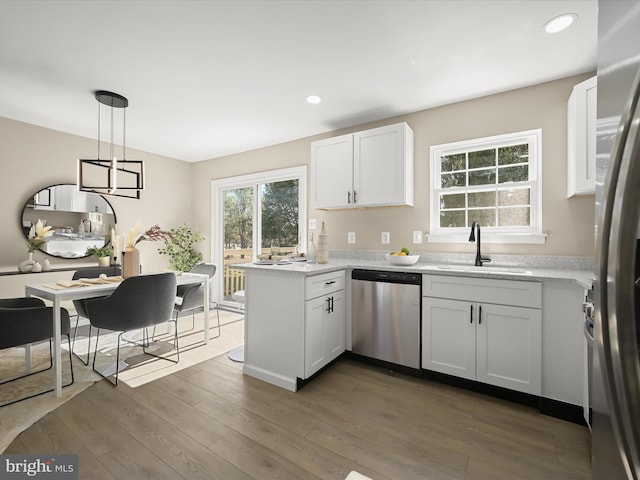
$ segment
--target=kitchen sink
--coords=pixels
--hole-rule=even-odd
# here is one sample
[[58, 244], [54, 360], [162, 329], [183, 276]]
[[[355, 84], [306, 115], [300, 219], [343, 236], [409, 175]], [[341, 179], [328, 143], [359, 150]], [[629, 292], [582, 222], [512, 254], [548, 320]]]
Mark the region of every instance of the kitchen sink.
[[447, 271], [464, 272], [487, 273], [500, 274], [507, 273], [512, 274], [531, 275], [532, 271], [519, 268], [509, 267], [487, 266], [461, 265], [426, 265], [419, 267], [424, 270], [438, 270]]

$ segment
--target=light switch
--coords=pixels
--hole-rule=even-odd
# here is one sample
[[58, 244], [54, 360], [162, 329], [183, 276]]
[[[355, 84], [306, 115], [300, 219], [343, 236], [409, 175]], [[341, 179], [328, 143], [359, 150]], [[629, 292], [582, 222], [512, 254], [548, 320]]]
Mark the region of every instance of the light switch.
[[416, 244], [421, 244], [422, 242], [422, 231], [413, 231], [413, 243]]
[[381, 235], [381, 243], [384, 244], [390, 244], [390, 232], [382, 232]]
[[308, 228], [312, 230], [317, 228], [317, 223], [316, 218], [309, 218], [308, 223]]
[[356, 242], [356, 236], [355, 232], [348, 232], [348, 239], [347, 237], [348, 244], [355, 244]]

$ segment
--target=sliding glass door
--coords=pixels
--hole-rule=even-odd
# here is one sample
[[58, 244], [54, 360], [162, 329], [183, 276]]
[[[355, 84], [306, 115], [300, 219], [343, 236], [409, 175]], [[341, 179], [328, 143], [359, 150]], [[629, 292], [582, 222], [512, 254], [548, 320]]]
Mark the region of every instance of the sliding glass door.
[[306, 229], [300, 227], [306, 225], [306, 167], [298, 167], [231, 178], [212, 182], [212, 261], [220, 266], [221, 275], [217, 275], [217, 299], [221, 306], [234, 309], [243, 309], [245, 280], [244, 270], [233, 268], [237, 264], [251, 262], [263, 255], [287, 255], [306, 243]]

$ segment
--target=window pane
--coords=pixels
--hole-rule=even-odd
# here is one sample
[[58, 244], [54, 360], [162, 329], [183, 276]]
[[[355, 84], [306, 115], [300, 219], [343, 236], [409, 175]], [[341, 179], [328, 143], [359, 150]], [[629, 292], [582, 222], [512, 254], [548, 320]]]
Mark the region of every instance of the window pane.
[[499, 226], [530, 226], [530, 207], [517, 207], [515, 208], [499, 208]]
[[441, 157], [441, 171], [444, 172], [460, 170], [466, 170], [465, 157], [465, 153], [457, 154]]
[[466, 186], [466, 173], [462, 173], [446, 174], [441, 175], [441, 188], [449, 188], [453, 187]]
[[283, 254], [292, 253], [298, 243], [298, 179], [268, 183], [260, 185], [261, 197], [261, 235], [263, 254], [265, 249], [270, 253]]
[[499, 183], [511, 182], [528, 181], [528, 165], [520, 165], [518, 166], [510, 167], [506, 167], [498, 169], [499, 175]]
[[496, 199], [494, 190], [489, 192], [471, 192], [468, 194], [469, 208], [476, 207], [491, 207], [495, 206]]
[[502, 190], [498, 191], [498, 205], [501, 206], [524, 205], [530, 205], [530, 189], [526, 188], [521, 189], [516, 189]]
[[522, 144], [513, 146], [498, 148], [498, 165], [506, 165], [518, 163], [523, 163], [528, 162], [528, 144]]
[[496, 165], [496, 149], [490, 149], [486, 150], [471, 152], [469, 152], [469, 169], [487, 167]]
[[440, 211], [440, 228], [453, 227], [466, 227], [465, 217], [466, 212], [467, 211], [463, 210], [459, 211]]
[[442, 209], [465, 208], [465, 196], [464, 192], [459, 194], [444, 194], [440, 195], [440, 208]]
[[473, 210], [469, 210], [469, 225], [475, 220], [479, 221], [479, 222], [482, 227], [489, 226], [496, 226], [496, 209], [475, 209]]
[[488, 169], [470, 172], [469, 173], [469, 185], [490, 185], [495, 184], [496, 176], [495, 168], [491, 168], [493, 169]]

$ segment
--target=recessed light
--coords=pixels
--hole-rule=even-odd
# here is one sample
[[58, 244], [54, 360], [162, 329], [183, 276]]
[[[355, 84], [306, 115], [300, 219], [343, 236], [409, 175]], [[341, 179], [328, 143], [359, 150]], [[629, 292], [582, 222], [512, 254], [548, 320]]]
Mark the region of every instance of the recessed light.
[[319, 96], [315, 95], [311, 95], [307, 97], [306, 100], [309, 104], [318, 104], [322, 102], [322, 98]]
[[548, 21], [544, 26], [544, 30], [548, 33], [556, 33], [566, 29], [576, 20], [578, 16], [573, 13], [567, 13], [558, 16]]

